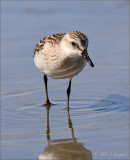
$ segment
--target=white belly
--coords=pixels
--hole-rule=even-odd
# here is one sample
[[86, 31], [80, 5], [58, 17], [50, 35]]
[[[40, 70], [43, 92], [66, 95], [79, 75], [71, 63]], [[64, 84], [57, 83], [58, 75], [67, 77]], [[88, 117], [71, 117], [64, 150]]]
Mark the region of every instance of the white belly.
[[69, 57], [62, 59], [60, 57], [56, 59], [55, 58], [50, 60], [51, 59], [47, 59], [44, 55], [37, 54], [34, 58], [34, 62], [36, 66], [41, 72], [54, 79], [58, 79], [71, 78], [73, 77], [82, 71], [86, 64], [86, 61], [81, 57], [80, 56], [75, 58], [76, 57]]
[[60, 68], [62, 69], [50, 70], [47, 74], [48, 76], [54, 79], [58, 79], [71, 78], [75, 76], [81, 72], [85, 66], [86, 65], [86, 61], [82, 58], [83, 59], [79, 59], [78, 61], [74, 63], [72, 61], [71, 65], [67, 65], [66, 63], [66, 67], [61, 68], [63, 67]]

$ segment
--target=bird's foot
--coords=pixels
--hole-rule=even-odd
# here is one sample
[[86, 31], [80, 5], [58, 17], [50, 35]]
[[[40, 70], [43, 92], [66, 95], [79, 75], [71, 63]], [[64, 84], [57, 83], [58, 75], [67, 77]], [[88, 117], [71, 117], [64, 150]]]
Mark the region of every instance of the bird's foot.
[[56, 105], [52, 103], [48, 100], [47, 99], [45, 104], [43, 104], [43, 106], [50, 107], [53, 105]]

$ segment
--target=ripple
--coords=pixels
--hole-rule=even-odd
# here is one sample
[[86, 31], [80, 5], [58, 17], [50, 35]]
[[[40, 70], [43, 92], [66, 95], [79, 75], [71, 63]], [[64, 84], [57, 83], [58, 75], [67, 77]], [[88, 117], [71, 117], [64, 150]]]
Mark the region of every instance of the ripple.
[[[70, 112], [71, 118], [75, 132], [81, 136], [87, 132], [95, 133], [102, 130], [107, 129], [122, 129], [128, 126], [128, 116], [129, 102], [129, 98], [119, 95], [113, 94], [115, 95], [110, 95], [104, 99], [95, 98], [83, 99], [70, 99], [70, 105], [71, 107]], [[42, 143], [43, 136], [47, 135], [46, 134], [46, 130], [44, 127], [44, 132], [38, 124], [44, 125], [47, 121], [47, 115], [46, 108], [41, 105], [43, 104], [33, 102], [25, 102], [19, 105], [16, 104], [10, 105], [6, 108], [6, 112], [2, 112], [2, 119], [5, 118], [8, 123], [14, 123], [20, 122], [24, 128], [24, 124], [29, 123], [31, 124], [31, 129], [26, 131], [21, 129], [21, 132], [17, 133], [15, 129], [12, 132], [8, 131], [8, 127], [6, 130], [2, 131], [2, 137], [7, 140], [1, 145], [19, 145], [27, 143], [29, 144], [34, 143]], [[62, 99], [62, 100], [54, 100], [55, 105], [50, 108], [50, 123], [52, 124], [51, 129], [51, 135], [54, 136], [69, 137], [70, 128], [66, 127], [71, 125], [67, 123], [67, 115], [66, 104], [66, 100]]]
[[[88, 115], [88, 113], [92, 113], [90, 114], [92, 117], [106, 116], [107, 114], [111, 114], [117, 112], [127, 112], [129, 109], [129, 99], [126, 97], [118, 95], [111, 95], [102, 100], [98, 99], [99, 98], [93, 99], [72, 99], [70, 100], [71, 110], [74, 116], [82, 115]], [[26, 103], [21, 105], [17, 105], [9, 108], [6, 110], [6, 114], [2, 115], [4, 116], [17, 118], [24, 119], [22, 118], [29, 119], [38, 119], [44, 117], [46, 117], [46, 115], [44, 111], [46, 107], [42, 107], [41, 108], [42, 104], [35, 103], [29, 102], [31, 103]], [[63, 111], [61, 110], [65, 110], [66, 104], [66, 100], [55, 100], [54, 103], [57, 104], [51, 107], [53, 110], [53, 117], [59, 116], [57, 117], [59, 117], [63, 115]], [[96, 112], [100, 112], [100, 114], [96, 114]]]

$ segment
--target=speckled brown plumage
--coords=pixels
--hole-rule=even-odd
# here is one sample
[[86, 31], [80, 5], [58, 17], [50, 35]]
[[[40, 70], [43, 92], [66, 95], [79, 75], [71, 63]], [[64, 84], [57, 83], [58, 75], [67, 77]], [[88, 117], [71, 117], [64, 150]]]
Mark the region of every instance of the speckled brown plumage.
[[45, 43], [46, 37], [45, 37], [41, 39], [36, 45], [34, 52], [34, 57], [37, 50], [38, 51], [42, 49], [43, 49]]
[[58, 43], [62, 38], [65, 34], [66, 33], [61, 33], [63, 34], [55, 34], [42, 38], [37, 44], [34, 51], [34, 57], [37, 50], [38, 51], [39, 51], [43, 49], [44, 47], [45, 42], [49, 42], [53, 44], [54, 43]]
[[74, 39], [76, 38], [80, 39], [82, 44], [85, 45], [86, 40], [88, 43], [88, 40], [86, 36], [86, 35], [79, 31], [73, 31], [69, 33], [69, 36]]
[[[58, 33], [60, 34], [55, 34], [42, 38], [37, 44], [34, 51], [34, 57], [37, 50], [38, 51], [39, 51], [43, 49], [44, 47], [45, 42], [49, 42], [53, 44], [56, 43], [60, 42], [60, 41], [64, 36], [66, 33]], [[76, 38], [80, 39], [83, 46], [84, 46], [86, 41], [88, 41], [87, 37], [86, 36], [86, 35], [79, 31], [73, 31], [68, 33], [71, 38], [75, 39]]]
[[57, 43], [62, 39], [65, 34], [66, 33], [60, 33], [62, 34], [58, 33], [60, 34], [54, 34], [47, 37], [46, 36], [46, 40], [51, 42], [52, 43]]

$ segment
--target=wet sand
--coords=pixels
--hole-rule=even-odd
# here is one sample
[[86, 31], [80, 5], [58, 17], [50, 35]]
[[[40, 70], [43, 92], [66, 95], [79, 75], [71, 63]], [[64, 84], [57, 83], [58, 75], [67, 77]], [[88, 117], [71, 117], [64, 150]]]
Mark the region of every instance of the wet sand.
[[[128, 76], [129, 70], [129, 33], [128, 4], [124, 2], [88, 2], [90, 1], [82, 2], [37, 2], [9, 2], [2, 2], [2, 29], [1, 36], [2, 40], [1, 47], [1, 126], [1, 158], [4, 159], [49, 159], [68, 159], [76, 160], [80, 159], [84, 160], [111, 159], [125, 160], [129, 158], [129, 80]], [[70, 111], [66, 111], [66, 91], [69, 80], [53, 80], [49, 78], [48, 84], [49, 90], [49, 95], [50, 99], [55, 105], [50, 108], [44, 107], [45, 97], [44, 85], [41, 73], [35, 67], [33, 61], [33, 53], [35, 45], [39, 39], [52, 33], [72, 31], [70, 30], [79, 30], [83, 32], [88, 36], [89, 42], [88, 52], [96, 67], [90, 68], [88, 64], [83, 71], [76, 77], [72, 81], [72, 89], [70, 101]]]

